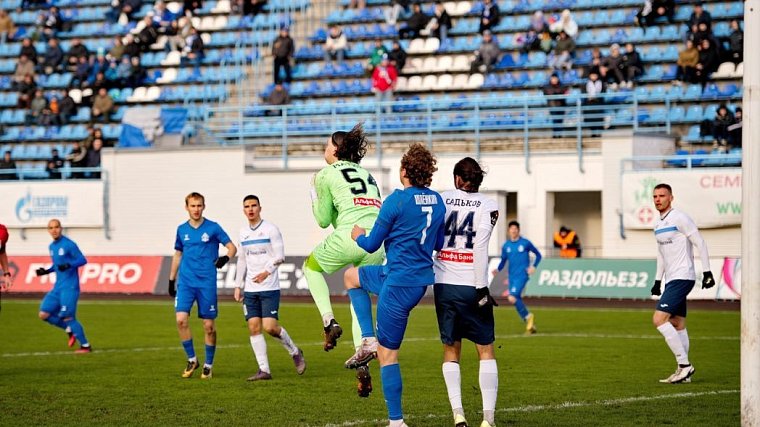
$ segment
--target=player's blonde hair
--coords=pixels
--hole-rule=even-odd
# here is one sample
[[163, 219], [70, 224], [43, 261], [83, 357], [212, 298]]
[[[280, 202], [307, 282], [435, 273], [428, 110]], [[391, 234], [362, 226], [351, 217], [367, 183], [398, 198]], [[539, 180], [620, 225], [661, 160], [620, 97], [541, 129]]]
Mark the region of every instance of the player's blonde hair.
[[189, 204], [189, 200], [192, 199], [200, 199], [203, 205], [205, 206], [205, 197], [201, 194], [197, 192], [190, 192], [185, 198], [185, 203], [187, 207]]

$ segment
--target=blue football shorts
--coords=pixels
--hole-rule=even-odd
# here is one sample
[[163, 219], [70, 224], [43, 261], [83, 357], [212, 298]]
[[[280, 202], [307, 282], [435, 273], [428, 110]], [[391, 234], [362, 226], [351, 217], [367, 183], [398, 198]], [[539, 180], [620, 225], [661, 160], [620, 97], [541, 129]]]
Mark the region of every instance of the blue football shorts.
[[520, 298], [522, 295], [522, 293], [528, 282], [528, 277], [520, 277], [512, 279], [510, 276], [509, 281], [509, 295]]
[[198, 317], [202, 319], [214, 319], [218, 316], [217, 303], [217, 291], [216, 287], [200, 288], [180, 285], [177, 290], [177, 294], [175, 298], [175, 312], [183, 312], [190, 313], [193, 303], [197, 301], [198, 311]]
[[479, 345], [489, 345], [495, 341], [493, 307], [490, 303], [479, 307], [479, 302], [483, 297], [475, 287], [435, 283], [434, 288], [435, 305], [441, 340], [445, 345], [451, 345], [463, 339], [467, 339]]
[[271, 318], [278, 319], [278, 315], [280, 299], [280, 290], [274, 290], [272, 291], [250, 292], [244, 292], [244, 298], [243, 311], [246, 321], [252, 318]]
[[76, 288], [55, 288], [45, 294], [40, 306], [40, 311], [63, 318], [73, 318], [75, 317], [80, 290]]
[[656, 306], [656, 310], [666, 312], [674, 316], [686, 317], [687, 313], [687, 296], [691, 291], [695, 284], [695, 280], [673, 280], [665, 284], [664, 290]]

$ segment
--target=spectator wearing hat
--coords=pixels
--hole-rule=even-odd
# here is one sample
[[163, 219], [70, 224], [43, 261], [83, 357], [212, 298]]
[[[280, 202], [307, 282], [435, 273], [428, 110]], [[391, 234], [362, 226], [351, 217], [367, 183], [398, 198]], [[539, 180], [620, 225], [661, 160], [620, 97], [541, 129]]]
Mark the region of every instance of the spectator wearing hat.
[[387, 55], [384, 55], [379, 65], [374, 68], [371, 79], [372, 83], [372, 92], [375, 92], [376, 103], [387, 103], [385, 110], [387, 114], [391, 114], [392, 110], [390, 103], [393, 99], [393, 91], [395, 88], [397, 82], [398, 74], [396, 68], [391, 64]]
[[407, 59], [407, 54], [400, 44], [399, 40], [394, 40], [392, 48], [387, 54], [391, 64], [394, 66], [399, 74], [403, 69]]
[[284, 69], [285, 75], [284, 81], [289, 84], [292, 80], [291, 66], [290, 62], [295, 50], [294, 41], [289, 35], [289, 31], [287, 27], [281, 28], [278, 36], [274, 41], [272, 47], [272, 53], [274, 57], [274, 80], [275, 84], [280, 83], [283, 81], [280, 75], [280, 69]]

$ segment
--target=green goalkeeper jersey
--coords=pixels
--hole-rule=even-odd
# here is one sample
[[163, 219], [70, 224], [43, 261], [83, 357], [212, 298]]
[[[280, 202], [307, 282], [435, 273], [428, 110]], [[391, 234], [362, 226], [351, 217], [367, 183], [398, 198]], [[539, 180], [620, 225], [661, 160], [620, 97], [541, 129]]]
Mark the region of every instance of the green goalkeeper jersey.
[[376, 182], [370, 173], [358, 164], [349, 161], [339, 160], [334, 163], [325, 167], [317, 173], [314, 182], [317, 197], [312, 203], [313, 214], [320, 227], [325, 228], [332, 224], [335, 229], [352, 228], [354, 224], [368, 229], [373, 226], [382, 204], [380, 192]]

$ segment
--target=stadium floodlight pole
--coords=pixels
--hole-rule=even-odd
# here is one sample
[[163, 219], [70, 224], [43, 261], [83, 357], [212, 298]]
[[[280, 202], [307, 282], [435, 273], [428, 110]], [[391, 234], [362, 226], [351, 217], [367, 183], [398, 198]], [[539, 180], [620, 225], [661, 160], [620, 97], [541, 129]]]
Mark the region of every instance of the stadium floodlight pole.
[[760, 427], [760, 338], [760, 268], [760, 200], [757, 196], [760, 192], [760, 55], [754, 53], [754, 43], [760, 41], [760, 0], [748, 0], [745, 4], [744, 17], [745, 29], [743, 93], [743, 135], [742, 238], [741, 337], [741, 424], [745, 427]]

